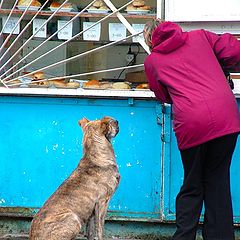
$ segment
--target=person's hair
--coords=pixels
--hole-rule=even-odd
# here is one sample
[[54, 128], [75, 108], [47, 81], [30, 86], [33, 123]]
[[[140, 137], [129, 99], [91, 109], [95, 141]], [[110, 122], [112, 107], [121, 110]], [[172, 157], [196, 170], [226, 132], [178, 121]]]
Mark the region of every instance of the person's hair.
[[145, 26], [144, 27], [144, 38], [145, 42], [148, 46], [151, 50], [152, 48], [152, 34], [153, 32], [156, 28], [158, 26], [163, 22], [161, 19], [153, 19], [153, 20], [146, 22]]

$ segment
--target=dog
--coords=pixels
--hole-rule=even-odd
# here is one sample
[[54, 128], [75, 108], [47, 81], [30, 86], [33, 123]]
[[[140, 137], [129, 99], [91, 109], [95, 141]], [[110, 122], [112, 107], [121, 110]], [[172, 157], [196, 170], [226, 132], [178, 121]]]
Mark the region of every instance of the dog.
[[71, 240], [76, 238], [79, 233], [83, 230], [83, 226], [86, 226], [86, 236], [88, 240], [102, 240], [104, 233], [104, 223], [110, 199], [118, 187], [120, 179], [120, 175], [116, 161], [113, 147], [110, 140], [115, 137], [119, 131], [118, 121], [110, 117], [103, 117], [102, 119], [93, 121], [84, 118], [78, 122], [82, 129], [84, 134], [83, 139], [83, 157], [76, 168], [72, 173], [59, 187], [50, 197], [34, 217], [31, 224], [29, 236], [31, 240]]

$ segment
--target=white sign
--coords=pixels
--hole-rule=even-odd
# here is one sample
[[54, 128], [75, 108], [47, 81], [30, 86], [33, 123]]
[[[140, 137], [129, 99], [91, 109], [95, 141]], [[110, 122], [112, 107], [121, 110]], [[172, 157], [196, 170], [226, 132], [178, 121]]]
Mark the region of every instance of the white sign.
[[109, 23], [109, 40], [112, 41], [116, 41], [120, 40], [124, 38], [126, 38], [126, 26], [125, 28], [124, 24], [120, 23]]
[[[7, 20], [7, 16], [3, 16], [2, 19], [2, 26], [4, 26], [5, 25], [4, 30], [3, 28], [3, 33], [11, 33], [13, 31], [13, 34], [19, 34], [20, 30], [20, 24], [17, 25], [18, 20], [19, 22], [19, 17], [11, 17]], [[6, 23], [6, 25], [4, 24]], [[14, 31], [12, 30], [14, 29]], [[7, 24], [6, 22], [7, 21]]]
[[[45, 22], [47, 20], [43, 19], [34, 19], [33, 22], [33, 36], [36, 33], [35, 37], [46, 38], [47, 36], [47, 27], [46, 23], [44, 26], [42, 26]], [[41, 30], [40, 28], [41, 26]]]
[[[94, 22], [83, 22], [83, 31], [85, 31], [83, 34], [83, 40], [92, 41], [99, 41], [100, 39], [101, 29], [101, 25], [100, 23], [95, 25], [96, 26], [91, 27], [91, 26], [96, 23]], [[88, 29], [87, 31], [84, 30]]]
[[62, 29], [63, 26], [67, 23], [68, 23], [68, 21], [62, 20], [58, 20], [58, 30], [61, 30], [58, 33], [58, 39], [67, 40], [72, 38], [73, 34], [73, 22], [71, 22]]
[[[137, 33], [140, 32], [142, 32], [144, 28], [145, 24], [132, 24], [132, 26]], [[144, 38], [143, 34], [144, 33], [140, 34], [136, 36], [135, 35], [132, 39], [133, 42], [137, 42], [141, 40], [145, 41], [144, 40]]]
[[227, 0], [229, 1], [223, 0], [201, 0], [196, 1], [190, 0], [165, 0], [165, 19], [171, 21], [229, 21], [235, 21], [235, 20], [239, 21], [240, 17], [240, 0]]

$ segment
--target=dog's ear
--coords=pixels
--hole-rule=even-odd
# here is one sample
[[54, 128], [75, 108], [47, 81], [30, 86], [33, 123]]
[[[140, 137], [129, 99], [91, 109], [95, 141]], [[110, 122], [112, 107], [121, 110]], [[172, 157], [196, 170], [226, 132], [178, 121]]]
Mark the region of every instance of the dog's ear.
[[90, 121], [86, 118], [82, 118], [84, 119], [79, 120], [78, 123], [82, 129], [83, 127], [84, 129], [85, 125]]

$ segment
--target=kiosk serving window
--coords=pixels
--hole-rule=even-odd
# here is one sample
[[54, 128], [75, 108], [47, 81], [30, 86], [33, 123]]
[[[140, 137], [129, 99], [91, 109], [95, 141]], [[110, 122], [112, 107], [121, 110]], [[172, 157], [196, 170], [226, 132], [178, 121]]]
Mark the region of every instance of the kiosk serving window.
[[190, 0], [165, 0], [165, 16], [166, 20], [177, 21], [240, 21], [240, 0], [227, 0], [229, 1], [223, 0], [198, 0], [194, 1]]

